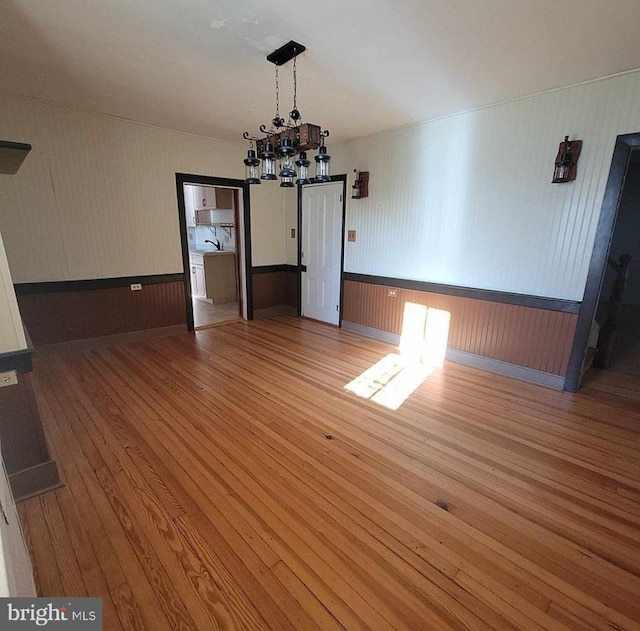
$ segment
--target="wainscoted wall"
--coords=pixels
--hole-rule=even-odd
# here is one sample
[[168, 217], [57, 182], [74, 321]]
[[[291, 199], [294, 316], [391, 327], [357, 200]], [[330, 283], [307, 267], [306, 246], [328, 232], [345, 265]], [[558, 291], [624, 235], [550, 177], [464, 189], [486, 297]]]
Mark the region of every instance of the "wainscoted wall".
[[298, 298], [297, 267], [290, 265], [273, 265], [273, 266], [252, 267], [252, 281], [254, 314], [257, 318], [262, 315], [260, 311], [265, 315], [269, 314], [280, 308], [287, 307], [286, 311], [291, 312], [291, 310], [297, 308]]
[[[0, 225], [14, 282], [22, 283], [176, 273], [183, 272], [177, 206], [175, 173], [185, 173], [226, 178], [243, 178], [246, 147], [242, 142], [232, 143], [150, 126], [0, 92], [0, 138], [32, 143], [33, 148], [15, 176], [0, 178]], [[284, 191], [275, 183], [251, 188], [252, 251], [254, 264], [261, 265], [284, 263]]]
[[299, 301], [298, 274], [297, 266], [288, 266], [285, 275], [285, 304], [290, 307], [298, 309], [297, 308]]
[[[17, 284], [16, 291], [21, 314], [36, 346], [47, 344], [126, 333], [135, 331], [187, 324], [184, 289], [182, 274], [168, 275], [60, 282]], [[130, 283], [142, 283], [142, 291], [131, 291]]]
[[[348, 173], [351, 186], [354, 168], [370, 171], [369, 198], [356, 200], [347, 198], [346, 230], [357, 230], [357, 241], [345, 244], [344, 269], [348, 272], [418, 280], [572, 300], [582, 299], [616, 135], [640, 131], [640, 72], [635, 72], [526, 98], [333, 145], [331, 168], [333, 173]], [[559, 143], [567, 134], [584, 142], [576, 181], [566, 184], [551, 184], [553, 164]]]
[[[551, 301], [545, 307], [525, 306], [528, 301], [523, 296], [522, 304], [510, 304], [506, 302], [485, 299], [435, 293], [366, 282], [346, 280], [344, 284], [343, 324], [351, 323], [395, 334], [401, 334], [404, 304], [408, 301], [448, 311], [451, 315], [448, 346], [453, 349], [553, 375], [561, 376], [565, 374], [577, 321], [577, 315], [572, 304]], [[388, 296], [391, 289], [396, 292], [396, 296]]]

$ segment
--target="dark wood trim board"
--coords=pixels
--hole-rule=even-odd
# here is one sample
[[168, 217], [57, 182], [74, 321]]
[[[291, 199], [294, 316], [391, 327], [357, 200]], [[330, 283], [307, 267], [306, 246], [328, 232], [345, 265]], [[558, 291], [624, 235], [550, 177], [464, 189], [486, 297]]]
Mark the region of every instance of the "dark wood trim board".
[[345, 272], [342, 279], [370, 284], [387, 286], [426, 292], [501, 303], [569, 313], [578, 313], [580, 306], [579, 302], [530, 295], [479, 289], [421, 281]]

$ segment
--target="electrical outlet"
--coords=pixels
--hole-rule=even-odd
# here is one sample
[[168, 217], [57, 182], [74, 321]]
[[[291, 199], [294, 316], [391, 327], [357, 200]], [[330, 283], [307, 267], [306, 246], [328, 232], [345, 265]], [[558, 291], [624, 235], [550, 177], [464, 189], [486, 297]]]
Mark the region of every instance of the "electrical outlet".
[[397, 290], [393, 289], [389, 289], [388, 292], [388, 296], [391, 297], [397, 297]]
[[290, 230], [290, 234], [291, 238], [295, 238], [296, 233], [296, 229], [295, 228], [291, 228]]
[[142, 285], [139, 283], [134, 283], [130, 285], [131, 292], [132, 291], [141, 291], [142, 289]]
[[356, 230], [348, 230], [347, 233], [347, 238], [348, 242], [356, 242]]
[[18, 379], [17, 374], [15, 370], [0, 373], [0, 387], [5, 387], [9, 386], [18, 385]]

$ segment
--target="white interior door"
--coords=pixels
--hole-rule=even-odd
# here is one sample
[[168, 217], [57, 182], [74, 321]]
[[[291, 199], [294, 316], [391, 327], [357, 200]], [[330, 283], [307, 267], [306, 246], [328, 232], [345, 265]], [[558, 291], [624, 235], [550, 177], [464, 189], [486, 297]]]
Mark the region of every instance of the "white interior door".
[[343, 185], [341, 181], [327, 184], [304, 186], [302, 192], [302, 255], [301, 308], [303, 316], [333, 324], [339, 324], [342, 241]]

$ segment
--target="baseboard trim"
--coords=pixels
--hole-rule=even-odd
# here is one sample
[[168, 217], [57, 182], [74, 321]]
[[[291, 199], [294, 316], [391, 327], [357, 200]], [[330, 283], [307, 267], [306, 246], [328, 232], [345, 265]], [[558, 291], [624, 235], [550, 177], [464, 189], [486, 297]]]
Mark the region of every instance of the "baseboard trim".
[[297, 312], [295, 308], [287, 305], [281, 305], [277, 306], [259, 309], [254, 309], [254, 319], [263, 319], [275, 316], [282, 315], [291, 315], [296, 316]]
[[446, 355], [447, 360], [467, 366], [506, 376], [556, 389], [563, 390], [565, 381], [564, 377], [544, 372], [495, 359], [469, 353], [455, 349], [448, 348]]
[[395, 345], [398, 345], [400, 341], [400, 335], [396, 334], [390, 332], [343, 320], [341, 324], [341, 327], [346, 330], [353, 333]]
[[23, 349], [19, 350], [0, 354], [0, 372], [14, 370], [19, 374], [31, 372], [33, 368], [31, 356], [33, 352], [33, 349]]
[[74, 340], [38, 346], [36, 348], [36, 355], [41, 355], [54, 354], [61, 351], [86, 350], [116, 345], [148, 339], [177, 335], [188, 332], [185, 324], [141, 330], [106, 336]]
[[64, 484], [61, 482], [56, 462], [53, 459], [23, 470], [16, 472], [8, 476], [12, 492], [16, 502], [22, 501], [60, 487]]
[[[564, 389], [565, 377], [552, 374], [494, 359], [466, 352], [451, 348], [447, 348], [446, 359], [452, 362], [513, 378], [561, 390]], [[342, 321], [342, 328], [353, 333], [396, 345], [400, 343], [400, 336], [390, 332], [346, 321]]]

